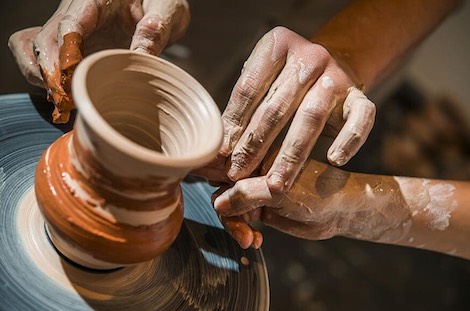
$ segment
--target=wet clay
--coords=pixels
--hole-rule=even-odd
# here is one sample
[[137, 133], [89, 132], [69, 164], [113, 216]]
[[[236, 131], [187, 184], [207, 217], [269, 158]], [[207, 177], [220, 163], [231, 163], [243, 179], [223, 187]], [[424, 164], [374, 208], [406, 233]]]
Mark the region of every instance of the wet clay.
[[66, 257], [84, 266], [103, 269], [142, 262], [157, 257], [171, 245], [180, 230], [183, 219], [183, 205], [180, 183], [189, 172], [196, 167], [204, 166], [214, 158], [222, 140], [222, 124], [217, 106], [210, 96], [196, 80], [174, 65], [157, 57], [127, 50], [105, 50], [88, 56], [74, 69], [75, 63], [63, 64], [65, 70], [63, 83], [67, 86], [73, 70], [73, 91], [74, 101], [79, 111], [75, 120], [73, 131], [61, 137], [46, 150], [38, 165], [36, 173], [35, 188], [39, 206], [44, 215], [52, 242]]
[[[72, 132], [63, 136], [50, 146], [40, 159], [36, 173], [35, 190], [40, 208], [49, 226], [58, 237], [87, 255], [102, 261], [119, 265], [127, 265], [150, 260], [165, 251], [175, 239], [180, 229], [183, 217], [182, 196], [178, 183], [166, 183], [159, 176], [138, 180], [119, 178], [99, 166], [82, 147]], [[155, 223], [142, 225], [124, 223], [112, 217], [114, 209], [127, 211], [126, 215], [132, 217], [132, 213], [156, 212], [148, 215], [155, 217]], [[128, 197], [121, 190], [129, 191], [131, 189], [139, 190], [141, 194], [148, 190], [159, 193], [152, 197]], [[70, 160], [76, 159], [87, 176], [80, 174]], [[157, 213], [167, 208], [171, 211]]]
[[41, 68], [41, 72], [48, 94], [48, 100], [54, 103], [55, 108], [52, 114], [54, 124], [55, 123], [65, 123], [69, 121], [71, 111], [75, 108], [71, 94], [71, 82], [73, 73], [76, 67], [82, 59], [83, 37], [77, 32], [67, 33], [63, 38], [63, 44], [60, 48], [58, 69], [56, 64], [53, 72], [49, 72], [45, 68]]

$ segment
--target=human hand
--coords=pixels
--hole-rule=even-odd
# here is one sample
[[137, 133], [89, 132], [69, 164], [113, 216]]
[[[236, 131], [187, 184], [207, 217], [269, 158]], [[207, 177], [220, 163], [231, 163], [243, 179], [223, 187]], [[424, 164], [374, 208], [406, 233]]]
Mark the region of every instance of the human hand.
[[[325, 48], [306, 39], [283, 27], [276, 27], [265, 35], [257, 44], [244, 66], [242, 73], [233, 90], [227, 106], [222, 116], [224, 124], [224, 141], [218, 158], [228, 157], [227, 175], [233, 182], [251, 175], [261, 162], [275, 139], [292, 117], [292, 122], [285, 137], [280, 151], [272, 166], [268, 172], [266, 182], [270, 190], [279, 192], [288, 191], [308, 157], [319, 136], [324, 130], [337, 136], [328, 152], [328, 160], [335, 165], [344, 165], [359, 149], [365, 141], [374, 123], [375, 105], [365, 97], [361, 90], [356, 88], [357, 83], [345, 64], [340, 64]], [[200, 170], [199, 175], [205, 175]]]
[[257, 219], [267, 225], [294, 236], [307, 239], [326, 239], [338, 235], [367, 240], [389, 240], [404, 234], [405, 224], [411, 217], [411, 212], [401, 195], [399, 186], [393, 177], [387, 176], [350, 173], [320, 162], [310, 160], [301, 172], [290, 190], [284, 193], [271, 191], [265, 173], [272, 163], [263, 164], [262, 176], [238, 180], [232, 188], [224, 189], [215, 194], [214, 206], [227, 230], [244, 249], [250, 247], [259, 248], [263, 239], [261, 233], [249, 224]]
[[71, 96], [70, 83], [74, 69], [84, 56], [90, 53], [107, 48], [127, 48], [155, 55], [159, 55], [165, 46], [181, 36], [189, 23], [189, 8], [186, 0], [62, 0], [56, 11], [43, 27], [35, 27], [22, 30], [15, 33], [10, 37], [9, 46], [23, 75], [32, 84], [46, 88], [49, 100], [54, 102], [55, 108], [53, 115], [54, 123], [64, 123], [68, 121], [70, 112], [74, 107]]

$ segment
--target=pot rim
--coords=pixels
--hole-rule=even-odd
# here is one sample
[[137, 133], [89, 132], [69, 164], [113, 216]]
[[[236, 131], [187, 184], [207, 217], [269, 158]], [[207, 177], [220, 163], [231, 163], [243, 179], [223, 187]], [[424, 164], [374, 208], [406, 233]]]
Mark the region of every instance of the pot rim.
[[[95, 133], [112, 146], [121, 152], [139, 160], [155, 164], [178, 168], [196, 168], [207, 164], [216, 157], [218, 151], [222, 143], [223, 135], [223, 126], [220, 111], [212, 97], [207, 91], [197, 80], [184, 70], [172, 63], [159, 57], [140, 52], [123, 49], [110, 49], [94, 53], [86, 57], [80, 62], [75, 71], [72, 80], [72, 95], [78, 111], [78, 117], [82, 119]], [[211, 138], [206, 139], [199, 150], [188, 156], [169, 156], [162, 153], [145, 147], [129, 139], [120, 133], [109, 124], [100, 114], [91, 100], [87, 88], [87, 76], [91, 67], [104, 58], [125, 55], [136, 57], [147, 58], [156, 68], [161, 65], [168, 66], [179, 75], [181, 75], [192, 82], [191, 88], [196, 90], [201, 96], [206, 107], [207, 117], [211, 124]]]

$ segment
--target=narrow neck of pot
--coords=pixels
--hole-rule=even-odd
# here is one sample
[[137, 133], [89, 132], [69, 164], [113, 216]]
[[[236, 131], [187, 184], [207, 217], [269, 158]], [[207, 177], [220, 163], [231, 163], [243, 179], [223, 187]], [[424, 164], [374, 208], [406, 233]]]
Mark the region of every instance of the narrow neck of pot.
[[108, 50], [90, 55], [78, 66], [73, 79], [73, 97], [79, 113], [75, 126], [75, 130], [79, 146], [99, 163], [107, 171], [119, 177], [149, 180], [161, 179], [171, 181], [181, 180], [192, 169], [205, 165], [215, 157], [222, 141], [222, 124], [219, 111], [212, 98], [198, 82], [183, 70], [168, 62], [156, 57], [126, 50]]
[[106, 199], [106, 204], [130, 210], [150, 210], [167, 207], [175, 204], [179, 191], [179, 184], [189, 171], [187, 167], [179, 168], [169, 167], [164, 164], [148, 163], [115, 148], [104, 139], [94, 133], [87, 127], [82, 118], [78, 117], [75, 124], [73, 135], [68, 142], [68, 152], [70, 164], [69, 169], [71, 174], [87, 184], [87, 188], [94, 193], [96, 197]]

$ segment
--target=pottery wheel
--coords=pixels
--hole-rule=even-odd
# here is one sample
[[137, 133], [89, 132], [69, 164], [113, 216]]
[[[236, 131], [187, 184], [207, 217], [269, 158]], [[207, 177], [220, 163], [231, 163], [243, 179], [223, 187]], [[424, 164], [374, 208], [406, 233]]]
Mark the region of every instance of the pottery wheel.
[[70, 126], [61, 127], [49, 123], [52, 104], [46, 103], [42, 97], [25, 94], [0, 95], [0, 310], [201, 310], [268, 310], [269, 292], [265, 263], [261, 251], [240, 249], [224, 230], [211, 206], [210, 196], [214, 189], [202, 181], [189, 179], [183, 183], [185, 210], [185, 220], [177, 240], [167, 252], [152, 261], [129, 267], [103, 272], [88, 270], [78, 267], [58, 254], [48, 239], [44, 225], [44, 221], [37, 207], [33, 187], [35, 166], [42, 152]]

